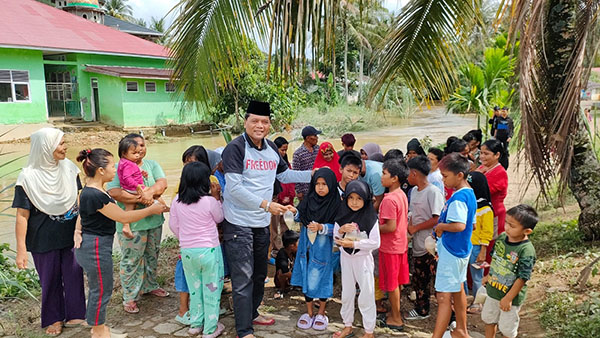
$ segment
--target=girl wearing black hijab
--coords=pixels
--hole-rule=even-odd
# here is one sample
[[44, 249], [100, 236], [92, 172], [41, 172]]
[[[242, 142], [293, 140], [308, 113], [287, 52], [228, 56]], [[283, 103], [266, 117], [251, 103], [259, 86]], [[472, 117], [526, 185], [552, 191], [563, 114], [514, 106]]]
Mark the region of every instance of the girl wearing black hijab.
[[377, 214], [372, 204], [373, 196], [367, 183], [356, 180], [348, 183], [345, 193], [345, 197], [336, 220], [334, 231], [336, 244], [343, 248], [341, 253], [342, 289], [342, 300], [341, 315], [345, 326], [344, 330], [336, 333], [333, 337], [345, 337], [352, 334], [352, 324], [354, 320], [354, 300], [356, 292], [355, 284], [358, 283], [361, 291], [358, 298], [358, 305], [362, 316], [365, 333], [364, 337], [372, 337], [376, 323], [376, 312], [374, 274], [374, 263], [372, 251], [380, 247], [380, 237]]
[[[335, 219], [341, 203], [337, 188], [338, 184], [335, 173], [330, 168], [321, 168], [314, 173], [310, 185], [309, 191], [298, 206], [297, 217], [301, 223], [300, 238], [298, 244], [298, 248], [290, 285], [302, 287], [307, 306], [307, 312], [300, 317], [297, 323], [298, 327], [305, 330], [311, 328], [321, 331], [326, 330], [328, 325], [328, 319], [325, 314], [326, 300], [333, 296], [333, 276], [332, 251], [333, 243], [332, 238]], [[313, 314], [313, 301], [316, 297], [321, 300], [318, 315]]]
[[[485, 263], [488, 246], [493, 239], [494, 231], [494, 214], [491, 202], [491, 196], [486, 176], [479, 172], [471, 172], [467, 177], [467, 181], [473, 190], [477, 200], [476, 223], [472, 233], [471, 242], [473, 246], [469, 260], [469, 270], [472, 281], [472, 290], [471, 294], [474, 295], [481, 286], [481, 282], [484, 275], [484, 268], [475, 268], [473, 264], [480, 266]], [[480, 304], [472, 304], [466, 312], [476, 314], [480, 313], [482, 308]], [[465, 283], [465, 290], [468, 294], [469, 289], [467, 283]]]

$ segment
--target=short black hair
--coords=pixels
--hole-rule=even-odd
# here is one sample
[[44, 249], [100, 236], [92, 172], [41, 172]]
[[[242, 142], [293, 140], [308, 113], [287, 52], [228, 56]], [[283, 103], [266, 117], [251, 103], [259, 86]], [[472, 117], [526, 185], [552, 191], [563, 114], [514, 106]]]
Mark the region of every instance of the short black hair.
[[128, 134], [123, 138], [139, 138], [144, 139], [144, 137], [140, 134], [134, 133], [130, 133]]
[[484, 142], [482, 146], [484, 146], [490, 150], [493, 154], [495, 154], [499, 153], [501, 158], [506, 155], [505, 148], [502, 142], [496, 139], [490, 139], [485, 142]]
[[211, 170], [205, 163], [196, 161], [197, 162], [191, 162], [184, 166], [181, 175], [177, 201], [189, 205], [198, 202], [202, 197], [210, 195], [210, 183], [209, 178], [211, 174]]
[[438, 148], [431, 148], [427, 151], [430, 153], [434, 154], [439, 162], [440, 161], [441, 161], [445, 154], [444, 155], [444, 151]]
[[126, 154], [130, 148], [131, 147], [137, 148], [138, 144], [136, 140], [135, 142], [135, 138], [131, 138], [126, 136], [120, 140], [118, 147], [118, 155], [121, 159], [125, 153]]
[[387, 160], [395, 158], [404, 159], [404, 155], [402, 151], [399, 149], [395, 149], [395, 148], [387, 151], [384, 157], [384, 164]]
[[462, 172], [466, 180], [470, 167], [468, 160], [459, 153], [454, 152], [447, 155], [440, 161], [439, 166], [440, 170], [445, 171], [449, 171], [457, 175]]
[[431, 163], [427, 156], [423, 155], [418, 155], [418, 156], [411, 159], [407, 162], [408, 169], [412, 169], [416, 170], [425, 176], [427, 176], [429, 173], [431, 169]]
[[389, 159], [383, 163], [383, 168], [389, 172], [391, 177], [397, 177], [399, 182], [403, 182], [407, 179], [409, 171], [408, 167], [405, 161], [401, 159], [397, 158]]
[[461, 153], [468, 145], [466, 141], [462, 139], [457, 139], [447, 147], [447, 154], [456, 152], [457, 153]]
[[193, 156], [199, 146], [200, 145], [193, 145], [186, 149], [182, 155], [182, 162], [184, 163], [192, 156]]
[[291, 245], [295, 244], [299, 239], [299, 235], [296, 231], [290, 230], [286, 230], [282, 235], [282, 240], [284, 248], [286, 248]]
[[523, 228], [533, 230], [538, 222], [539, 220], [538, 214], [535, 209], [531, 206], [526, 204], [520, 204], [511, 208], [507, 211], [507, 215], [509, 215], [515, 219]]
[[345, 168], [348, 165], [353, 165], [359, 168], [359, 170], [362, 169], [362, 159], [358, 157], [352, 152], [348, 151], [343, 153], [341, 159], [340, 157], [340, 162], [341, 168]]

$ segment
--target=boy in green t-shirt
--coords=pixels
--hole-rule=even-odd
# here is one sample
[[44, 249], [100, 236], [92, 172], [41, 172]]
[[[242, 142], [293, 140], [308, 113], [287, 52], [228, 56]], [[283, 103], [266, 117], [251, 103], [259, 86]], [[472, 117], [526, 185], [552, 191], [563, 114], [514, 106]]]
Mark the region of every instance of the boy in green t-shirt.
[[481, 284], [487, 284], [486, 289], [488, 295], [483, 308], [481, 316], [486, 325], [486, 338], [494, 338], [498, 328], [504, 337], [513, 338], [517, 336], [519, 321], [519, 312], [526, 295], [526, 283], [530, 278], [536, 259], [535, 248], [528, 238], [538, 222], [538, 215], [534, 208], [528, 205], [520, 204], [508, 210], [505, 222], [505, 232], [497, 238], [491, 254], [492, 260], [489, 275], [484, 277]]

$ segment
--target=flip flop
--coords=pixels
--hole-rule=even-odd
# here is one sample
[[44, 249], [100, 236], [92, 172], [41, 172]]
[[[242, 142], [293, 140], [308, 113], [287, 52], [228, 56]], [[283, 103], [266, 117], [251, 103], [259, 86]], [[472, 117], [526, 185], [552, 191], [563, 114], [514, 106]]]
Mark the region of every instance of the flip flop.
[[64, 327], [67, 328], [85, 327], [89, 326], [85, 320], [80, 318], [81, 322], [75, 323], [69, 323], [69, 321], [64, 323]]
[[45, 331], [46, 335], [53, 336], [59, 336], [61, 333], [62, 335], [63, 328], [63, 324], [62, 322], [58, 322], [48, 326]]
[[398, 326], [394, 325], [386, 324], [385, 328], [386, 327], [395, 332], [403, 332], [404, 330], [404, 325], [400, 325]]
[[255, 319], [253, 320], [253, 324], [256, 325], [266, 326], [270, 326], [275, 324], [275, 319], [271, 318], [266, 321], [259, 321]]
[[315, 330], [319, 331], [323, 331], [327, 329], [329, 322], [328, 316], [317, 314], [315, 317], [312, 327]]
[[137, 307], [137, 303], [134, 301], [130, 301], [128, 302], [123, 302], [123, 307], [124, 311], [128, 313], [135, 314], [140, 312], [139, 308]]
[[311, 328], [313, 326], [314, 318], [309, 316], [308, 313], [305, 313], [298, 319], [297, 324], [298, 328], [305, 330], [307, 330]]
[[168, 292], [162, 288], [158, 288], [158, 289], [153, 290], [148, 293], [154, 296], [162, 298], [167, 297], [169, 296], [169, 292]]

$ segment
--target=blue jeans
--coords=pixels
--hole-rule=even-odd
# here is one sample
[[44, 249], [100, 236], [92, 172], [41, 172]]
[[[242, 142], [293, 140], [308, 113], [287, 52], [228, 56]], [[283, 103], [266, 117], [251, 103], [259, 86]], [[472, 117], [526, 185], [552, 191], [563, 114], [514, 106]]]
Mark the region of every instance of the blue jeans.
[[467, 295], [472, 294], [470, 295], [475, 295], [481, 286], [481, 282], [484, 274], [484, 269], [477, 269], [472, 266], [472, 264], [476, 263], [477, 257], [481, 250], [481, 245], [473, 245], [470, 257], [469, 258], [469, 270], [471, 275], [473, 287], [470, 294], [468, 286], [466, 281], [464, 289]]

